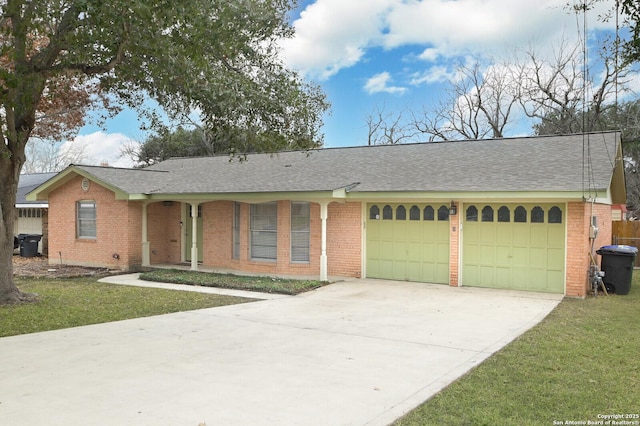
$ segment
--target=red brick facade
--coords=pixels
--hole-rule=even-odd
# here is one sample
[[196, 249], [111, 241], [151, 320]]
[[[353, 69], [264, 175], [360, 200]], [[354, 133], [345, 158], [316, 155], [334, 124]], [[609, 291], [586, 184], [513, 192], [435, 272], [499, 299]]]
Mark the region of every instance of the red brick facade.
[[[136, 270], [142, 265], [142, 202], [117, 200], [113, 192], [93, 182], [82, 187], [83, 177], [77, 176], [52, 191], [49, 195], [49, 262], [106, 267], [125, 270]], [[202, 266], [206, 268], [219, 268], [259, 274], [318, 276], [320, 272], [321, 244], [321, 232], [320, 203], [310, 203], [310, 261], [303, 263], [290, 262], [290, 201], [282, 200], [277, 203], [277, 260], [273, 262], [255, 261], [250, 258], [249, 218], [250, 204], [240, 203], [240, 231], [239, 258], [233, 259], [233, 223], [234, 201], [215, 201], [202, 203]], [[593, 245], [596, 249], [611, 242], [611, 205], [571, 202], [567, 204], [566, 269], [566, 296], [583, 297], [588, 293], [589, 254], [592, 248], [589, 233], [592, 215], [597, 217], [599, 232]], [[363, 268], [363, 215], [361, 202], [332, 203], [328, 204], [327, 243], [328, 275], [333, 276], [361, 277]], [[188, 258], [186, 243], [187, 227], [191, 227], [191, 218], [186, 216], [186, 204], [179, 202], [161, 201], [148, 204], [147, 209], [148, 238], [151, 264], [178, 263]], [[83, 200], [96, 201], [97, 238], [76, 238], [76, 203]], [[451, 286], [459, 286], [460, 215], [459, 211], [450, 221], [449, 282]]]
[[[137, 268], [141, 263], [141, 237], [142, 207], [140, 203], [116, 200], [113, 192], [91, 181], [86, 192], [82, 187], [82, 177], [77, 176], [50, 193], [49, 200], [49, 264], [61, 263], [104, 267], [127, 270]], [[76, 221], [77, 201], [86, 201], [96, 202], [96, 239], [77, 238]]]
[[[597, 218], [598, 235], [592, 247], [597, 250], [601, 246], [611, 244], [612, 238], [612, 214], [610, 205], [574, 202], [568, 203], [567, 226], [566, 271], [566, 295], [576, 297], [586, 297], [589, 287], [588, 276], [590, 264], [591, 241], [589, 237], [592, 215]], [[599, 256], [594, 254], [599, 264]]]
[[[202, 240], [203, 250], [202, 267], [221, 268], [263, 274], [294, 275], [318, 275], [320, 270], [321, 234], [320, 205], [316, 203], [310, 203], [310, 261], [306, 263], [291, 263], [290, 258], [290, 201], [278, 201], [277, 262], [254, 261], [250, 259], [249, 240], [249, 226], [250, 204], [240, 202], [240, 243], [239, 258], [234, 260], [232, 250], [234, 201], [216, 201], [202, 203]], [[361, 203], [332, 203], [328, 205], [327, 238], [328, 274], [333, 275], [359, 277], [361, 272]], [[186, 209], [184, 204], [176, 202], [157, 202], [149, 204], [147, 209], [148, 225], [148, 238], [150, 245], [150, 259], [152, 264], [165, 263], [178, 263], [185, 260], [185, 251], [191, 247], [185, 247], [186, 227], [192, 227], [191, 218], [185, 216]]]

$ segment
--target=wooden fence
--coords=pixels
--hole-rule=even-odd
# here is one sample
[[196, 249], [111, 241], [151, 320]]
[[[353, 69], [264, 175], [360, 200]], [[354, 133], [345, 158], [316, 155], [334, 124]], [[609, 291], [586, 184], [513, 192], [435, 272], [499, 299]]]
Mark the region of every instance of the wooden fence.
[[[640, 249], [640, 221], [614, 221], [612, 229], [612, 243], [618, 245], [627, 245], [637, 247]], [[640, 267], [640, 255], [637, 255], [635, 261], [635, 267]]]

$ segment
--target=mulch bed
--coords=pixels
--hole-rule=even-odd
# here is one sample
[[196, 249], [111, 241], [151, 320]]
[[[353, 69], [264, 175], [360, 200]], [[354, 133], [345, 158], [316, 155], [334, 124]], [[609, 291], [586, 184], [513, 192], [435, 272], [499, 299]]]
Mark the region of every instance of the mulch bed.
[[13, 275], [23, 277], [37, 277], [60, 278], [68, 278], [88, 276], [99, 276], [120, 273], [122, 271], [116, 271], [105, 268], [97, 268], [69, 265], [53, 264], [49, 264], [48, 258], [43, 256], [28, 257], [24, 257], [17, 255], [13, 255]]

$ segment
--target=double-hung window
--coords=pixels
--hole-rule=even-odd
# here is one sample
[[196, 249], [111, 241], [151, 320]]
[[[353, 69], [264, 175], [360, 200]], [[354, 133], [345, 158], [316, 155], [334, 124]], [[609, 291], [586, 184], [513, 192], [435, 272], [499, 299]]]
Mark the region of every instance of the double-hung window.
[[97, 235], [96, 218], [96, 202], [91, 200], [77, 201], [76, 211], [77, 209], [77, 238], [96, 239]]
[[277, 203], [272, 203], [252, 204], [250, 211], [250, 248], [252, 260], [269, 261], [277, 261]]
[[308, 202], [291, 202], [291, 262], [309, 262], [310, 253], [310, 211]]

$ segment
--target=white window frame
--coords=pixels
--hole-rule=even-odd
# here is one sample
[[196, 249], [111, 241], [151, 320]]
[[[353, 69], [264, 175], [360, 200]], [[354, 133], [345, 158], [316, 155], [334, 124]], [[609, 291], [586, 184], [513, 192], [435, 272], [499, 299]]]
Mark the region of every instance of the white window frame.
[[[76, 202], [76, 237], [79, 239], [97, 239], [97, 205], [95, 200], [81, 200]], [[84, 216], [80, 214], [83, 212]]]
[[277, 262], [277, 228], [278, 206], [277, 202], [269, 202], [271, 203], [251, 204], [250, 213], [250, 255], [252, 261]]

